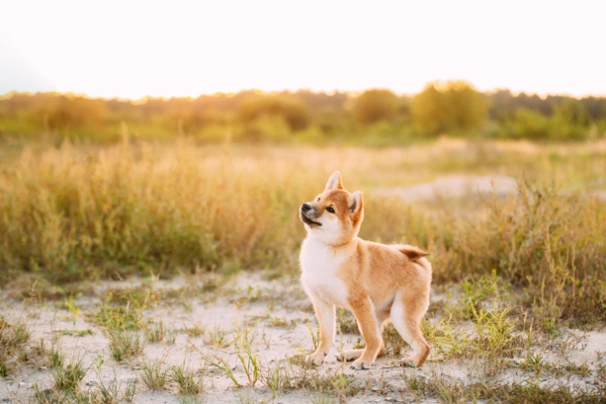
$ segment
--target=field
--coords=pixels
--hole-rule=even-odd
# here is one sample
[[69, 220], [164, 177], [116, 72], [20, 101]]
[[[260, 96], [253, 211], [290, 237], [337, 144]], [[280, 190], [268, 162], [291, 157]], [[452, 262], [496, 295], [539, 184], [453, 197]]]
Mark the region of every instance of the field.
[[[606, 141], [541, 144], [522, 141], [477, 141], [446, 138], [405, 147], [372, 148], [217, 144], [203, 146], [185, 138], [162, 143], [132, 139], [125, 132], [121, 143], [113, 145], [74, 144], [21, 146], [0, 139], [0, 263], [1, 304], [0, 337], [0, 399], [10, 402], [279, 402], [283, 403], [380, 402], [606, 402]], [[311, 368], [302, 361], [317, 341], [317, 326], [311, 308], [298, 283], [298, 246], [306, 234], [297, 217], [298, 206], [321, 191], [330, 173], [341, 170], [347, 190], [363, 190], [367, 211], [360, 236], [376, 241], [413, 243], [430, 252], [434, 273], [431, 304], [424, 327], [432, 351], [428, 363], [420, 369], [403, 369], [394, 365], [405, 345], [390, 327], [386, 335], [389, 354], [371, 370], [356, 372], [331, 359], [321, 368]], [[351, 315], [340, 312], [338, 348], [362, 343]]]

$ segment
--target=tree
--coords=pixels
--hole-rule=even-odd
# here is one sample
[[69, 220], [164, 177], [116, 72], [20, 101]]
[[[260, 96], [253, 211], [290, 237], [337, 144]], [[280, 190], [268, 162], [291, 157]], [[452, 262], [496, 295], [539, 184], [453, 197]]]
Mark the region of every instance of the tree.
[[352, 112], [354, 118], [358, 123], [365, 124], [370, 124], [378, 122], [382, 120], [391, 120], [396, 116], [400, 108], [400, 102], [397, 96], [392, 91], [381, 89], [373, 89], [365, 91], [355, 99]]
[[303, 129], [307, 127], [309, 123], [309, 113], [306, 104], [299, 99], [291, 96], [271, 94], [273, 95], [260, 95], [251, 97], [243, 101], [240, 105], [238, 113], [239, 118], [244, 122], [251, 122], [263, 116], [276, 116], [285, 120], [291, 130], [295, 131]]
[[468, 83], [461, 81], [452, 81], [444, 83], [431, 83], [420, 93], [413, 98], [412, 111], [414, 121], [422, 132], [434, 135], [443, 132], [469, 130], [482, 126], [488, 118], [488, 101], [485, 95], [478, 92]]

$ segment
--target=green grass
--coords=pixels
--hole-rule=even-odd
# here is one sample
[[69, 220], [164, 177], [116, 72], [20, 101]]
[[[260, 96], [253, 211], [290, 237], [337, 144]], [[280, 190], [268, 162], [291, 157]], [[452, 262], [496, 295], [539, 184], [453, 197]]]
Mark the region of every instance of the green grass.
[[109, 341], [109, 348], [113, 358], [119, 362], [127, 358], [139, 356], [143, 350], [143, 346], [139, 334], [135, 331], [109, 330], [106, 335]]
[[142, 321], [142, 309], [134, 307], [127, 303], [125, 306], [114, 306], [106, 301], [100, 303], [97, 311], [90, 312], [86, 316], [90, 322], [104, 327], [108, 330], [134, 330], [139, 329], [144, 325]]
[[64, 354], [60, 351], [58, 350], [56, 346], [52, 345], [50, 349], [46, 352], [46, 355], [48, 363], [51, 368], [62, 368], [65, 360]]
[[0, 377], [6, 377], [13, 372], [18, 365], [18, 361], [26, 361], [28, 354], [25, 345], [30, 340], [30, 334], [25, 324], [21, 323], [12, 324], [7, 322], [3, 316], [0, 316]]
[[145, 333], [147, 341], [154, 343], [158, 343], [163, 341], [166, 337], [169, 330], [165, 329], [167, 328], [161, 320], [160, 322], [150, 325], [147, 329]]
[[149, 389], [156, 390], [163, 389], [167, 383], [167, 379], [168, 371], [163, 368], [163, 363], [159, 361], [155, 361], [150, 363], [143, 363], [142, 369], [140, 373], [140, 377], [143, 382]]
[[200, 394], [203, 390], [203, 386], [201, 378], [196, 375], [194, 371], [188, 368], [184, 364], [179, 366], [173, 366], [171, 370], [172, 378], [176, 382], [178, 386], [179, 394], [183, 396], [196, 395]]
[[56, 367], [53, 371], [54, 387], [59, 390], [64, 391], [74, 392], [78, 390], [80, 381], [84, 378], [88, 371], [88, 369], [84, 368], [81, 358], [73, 358], [71, 361], [63, 366]]

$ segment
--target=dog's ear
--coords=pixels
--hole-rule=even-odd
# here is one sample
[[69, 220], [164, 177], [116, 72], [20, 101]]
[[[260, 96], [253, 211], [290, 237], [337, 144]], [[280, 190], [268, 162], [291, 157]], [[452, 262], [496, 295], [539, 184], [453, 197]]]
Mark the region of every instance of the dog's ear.
[[335, 171], [330, 177], [326, 185], [325, 191], [331, 190], [334, 189], [344, 189], [341, 178], [341, 175], [339, 171]]
[[355, 214], [359, 213], [362, 209], [363, 205], [363, 199], [362, 192], [360, 191], [355, 191], [348, 199], [348, 208], [351, 214]]

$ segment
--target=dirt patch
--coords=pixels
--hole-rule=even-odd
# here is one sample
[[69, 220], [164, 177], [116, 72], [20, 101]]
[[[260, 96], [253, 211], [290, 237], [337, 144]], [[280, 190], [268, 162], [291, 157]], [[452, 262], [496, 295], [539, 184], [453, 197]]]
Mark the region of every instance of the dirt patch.
[[[60, 302], [19, 301], [2, 299], [2, 313], [7, 323], [25, 325], [30, 334], [26, 358], [22, 357], [8, 375], [0, 379], [0, 402], [32, 402], [36, 393], [54, 389], [56, 370], [48, 360], [50, 347], [64, 354], [66, 364], [78, 358], [86, 371], [79, 388], [90, 395], [114, 384], [117, 393], [136, 403], [170, 403], [185, 402], [172, 368], [189, 369], [202, 386], [202, 392], [187, 399], [211, 403], [258, 402], [298, 403], [303, 402], [338, 402], [359, 403], [408, 402], [412, 400], [435, 400], [437, 385], [445, 389], [491, 380], [495, 384], [525, 383], [535, 379], [543, 389], [558, 384], [582, 391], [594, 389], [606, 367], [606, 333], [603, 328], [585, 332], [560, 329], [559, 336], [545, 339], [531, 349], [536, 355], [534, 362], [520, 352], [499, 362], [481, 355], [438, 355], [438, 339], [430, 340], [433, 350], [426, 365], [419, 369], [405, 369], [398, 366], [399, 356], [392, 351], [369, 371], [355, 371], [333, 359], [337, 351], [361, 343], [353, 325], [351, 333], [339, 332], [335, 348], [322, 367], [313, 368], [303, 364], [303, 357], [312, 351], [317, 334], [317, 326], [309, 302], [296, 279], [265, 280], [261, 271], [214, 281], [215, 287], [204, 277], [178, 277], [169, 281], [141, 280], [98, 284], [96, 297], [82, 297]], [[111, 303], [107, 296], [117, 296], [124, 289], [130, 290], [131, 299], [120, 307], [135, 311], [141, 316], [131, 331], [142, 340], [142, 351], [137, 355], [118, 361], [113, 357], [108, 336], [108, 326], [98, 322], [99, 313]], [[152, 391], [144, 381], [145, 370], [154, 362], [167, 374], [167, 382], [160, 388]], [[428, 323], [439, 325], [445, 313], [431, 308]], [[444, 294], [433, 298], [432, 305], [444, 306]], [[124, 396], [131, 387], [134, 394]], [[37, 348], [45, 344], [46, 351]]]
[[517, 195], [518, 191], [517, 183], [515, 179], [511, 177], [503, 175], [477, 176], [465, 175], [453, 175], [441, 177], [432, 182], [405, 187], [395, 188], [380, 188], [373, 191], [378, 195], [393, 195], [401, 198], [408, 203], [427, 201], [432, 201], [443, 199], [463, 198], [470, 195], [485, 195], [494, 194], [498, 197], [502, 198], [511, 195]]

